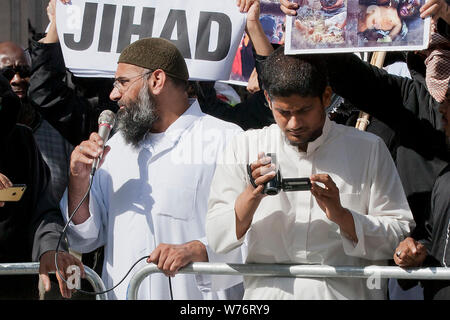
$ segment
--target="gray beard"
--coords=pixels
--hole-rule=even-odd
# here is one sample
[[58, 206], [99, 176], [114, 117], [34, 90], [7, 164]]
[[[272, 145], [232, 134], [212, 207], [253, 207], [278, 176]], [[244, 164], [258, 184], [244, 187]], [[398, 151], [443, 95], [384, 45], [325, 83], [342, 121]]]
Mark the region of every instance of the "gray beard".
[[118, 128], [121, 132], [126, 143], [133, 146], [134, 148], [138, 148], [143, 140], [144, 140], [152, 127], [155, 121], [158, 120], [158, 116], [156, 112], [156, 102], [153, 95], [149, 91], [147, 84], [145, 84], [141, 89], [137, 98], [135, 101], [130, 101], [125, 108], [120, 110], [117, 112]]

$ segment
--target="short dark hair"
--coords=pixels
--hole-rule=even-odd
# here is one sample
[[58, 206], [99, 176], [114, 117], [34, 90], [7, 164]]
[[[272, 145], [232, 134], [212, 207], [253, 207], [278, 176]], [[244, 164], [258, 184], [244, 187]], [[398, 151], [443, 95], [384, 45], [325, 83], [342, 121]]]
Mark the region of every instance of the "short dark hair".
[[181, 89], [185, 91], [187, 91], [189, 87], [189, 82], [186, 80], [178, 78], [176, 78], [167, 74], [166, 73], [167, 78], [171, 81], [174, 86], [175, 87]]
[[284, 46], [280, 46], [263, 62], [261, 74], [262, 84], [263, 89], [266, 90], [270, 98], [277, 97], [288, 97], [295, 94], [305, 97], [317, 97], [321, 98], [328, 83], [325, 65], [318, 55], [284, 55]]

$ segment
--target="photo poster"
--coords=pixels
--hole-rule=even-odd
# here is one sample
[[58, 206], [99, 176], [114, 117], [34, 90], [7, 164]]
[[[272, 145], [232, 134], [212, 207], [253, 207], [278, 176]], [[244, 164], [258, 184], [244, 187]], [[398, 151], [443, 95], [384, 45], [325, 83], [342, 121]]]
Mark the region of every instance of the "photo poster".
[[422, 50], [427, 48], [429, 40], [430, 26], [430, 18], [424, 19], [420, 18], [419, 8], [424, 4], [426, 0], [290, 0], [300, 5], [296, 16], [288, 16], [286, 22], [285, 54], [317, 53], [356, 52], [388, 51], [401, 51]]
[[[279, 0], [261, 0], [260, 5], [260, 21], [266, 35], [271, 43], [276, 44], [280, 44], [284, 42], [285, 26], [286, 17], [280, 8]], [[250, 76], [253, 71], [255, 64], [252, 49], [252, 45], [247, 34], [245, 32], [241, 40], [233, 62], [232, 69], [229, 80], [227, 81], [220, 81], [225, 83], [242, 86], [247, 86]]]
[[246, 14], [242, 14], [234, 1], [184, 0], [72, 0], [68, 5], [57, 1], [56, 12], [58, 34], [66, 66], [76, 77], [106, 77], [113, 78], [117, 67], [117, 61], [123, 49], [131, 43], [140, 39], [150, 37], [159, 37], [167, 39], [176, 45], [185, 59], [190, 75], [190, 80], [202, 80], [211, 81], [228, 79], [235, 54], [245, 28]]

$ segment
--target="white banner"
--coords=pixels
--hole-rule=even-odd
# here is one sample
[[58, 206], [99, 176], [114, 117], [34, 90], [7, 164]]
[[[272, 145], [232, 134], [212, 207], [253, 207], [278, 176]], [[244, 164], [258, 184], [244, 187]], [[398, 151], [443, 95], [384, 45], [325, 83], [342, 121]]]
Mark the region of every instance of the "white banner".
[[188, 67], [191, 80], [228, 80], [236, 51], [244, 31], [246, 15], [241, 13], [234, 0], [79, 0], [72, 0], [70, 4], [65, 5], [57, 1], [56, 13], [57, 17], [57, 28], [66, 67], [77, 76], [86, 77], [114, 77], [120, 52], [129, 44], [141, 38], [152, 37], [161, 37], [172, 41], [183, 55]]

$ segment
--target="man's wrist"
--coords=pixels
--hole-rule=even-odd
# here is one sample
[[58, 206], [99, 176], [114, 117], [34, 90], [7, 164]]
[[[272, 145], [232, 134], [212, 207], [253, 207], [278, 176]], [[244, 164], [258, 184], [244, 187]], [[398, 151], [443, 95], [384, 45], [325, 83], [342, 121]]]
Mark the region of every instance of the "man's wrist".
[[255, 203], [255, 204], [260, 202], [264, 196], [262, 193], [257, 193], [256, 194], [255, 189], [250, 183], [244, 191], [244, 196], [246, 201], [253, 203]]
[[338, 225], [340, 229], [342, 234], [347, 238], [351, 240], [355, 243], [359, 242], [358, 241], [358, 240], [355, 229], [355, 224], [352, 213], [347, 209], [343, 207], [342, 206], [330, 220], [337, 224]]
[[340, 209], [336, 210], [330, 218], [331, 221], [341, 226], [343, 224], [344, 224], [347, 219], [348, 219], [349, 215], [351, 216], [351, 214], [347, 208], [341, 207]]
[[188, 249], [189, 250], [190, 250], [193, 255], [193, 261], [196, 262], [208, 262], [208, 256], [207, 252], [206, 247], [201, 241], [197, 240], [194, 240], [187, 243]]
[[259, 30], [257, 29], [262, 28], [261, 24], [259, 20], [247, 20], [246, 25], [247, 29], [255, 30]]
[[68, 195], [73, 196], [81, 196], [85, 194], [89, 186], [89, 181], [88, 179], [78, 178], [71, 176], [69, 180], [68, 189]]

